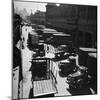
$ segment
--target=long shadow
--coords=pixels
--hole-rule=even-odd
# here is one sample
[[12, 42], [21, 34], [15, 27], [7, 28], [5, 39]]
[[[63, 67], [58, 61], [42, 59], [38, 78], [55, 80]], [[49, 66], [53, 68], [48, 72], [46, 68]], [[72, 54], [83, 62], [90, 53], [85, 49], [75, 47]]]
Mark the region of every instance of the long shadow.
[[29, 99], [36, 98], [45, 98], [50, 97], [54, 97], [54, 94], [49, 94], [36, 97], [33, 96], [34, 92], [33, 94], [33, 88], [31, 88], [30, 91], [29, 95]]
[[33, 88], [31, 88], [30, 91], [29, 95], [29, 99], [33, 98]]
[[92, 95], [92, 94], [89, 88], [85, 88], [87, 89], [79, 89], [81, 90], [77, 89], [79, 90], [74, 90], [66, 89], [73, 95], [71, 96], [83, 95]]

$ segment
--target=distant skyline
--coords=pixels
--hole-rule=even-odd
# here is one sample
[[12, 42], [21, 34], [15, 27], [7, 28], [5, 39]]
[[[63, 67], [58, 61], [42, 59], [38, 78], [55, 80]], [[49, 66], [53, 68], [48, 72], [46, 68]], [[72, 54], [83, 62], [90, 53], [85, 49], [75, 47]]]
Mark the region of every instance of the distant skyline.
[[14, 1], [14, 9], [18, 11], [20, 11], [24, 9], [25, 8], [27, 10], [28, 14], [31, 14], [31, 10], [33, 14], [38, 10], [46, 12], [44, 11], [46, 11], [46, 7], [47, 3], [43, 3], [29, 2], [24, 2], [18, 1]]

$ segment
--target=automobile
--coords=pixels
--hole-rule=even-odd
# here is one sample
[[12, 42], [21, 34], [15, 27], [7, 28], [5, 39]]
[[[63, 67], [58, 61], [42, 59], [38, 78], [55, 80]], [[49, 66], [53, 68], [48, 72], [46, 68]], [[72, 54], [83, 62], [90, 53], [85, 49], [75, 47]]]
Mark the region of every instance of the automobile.
[[37, 57], [41, 57], [45, 56], [45, 51], [44, 50], [42, 51], [38, 49], [34, 49], [35, 54], [34, 52], [33, 57], [33, 58]]
[[55, 53], [55, 59], [59, 60], [66, 59], [69, 57], [69, 53], [67, 52], [62, 51], [60, 52]]
[[34, 45], [33, 51], [36, 53], [32, 55], [34, 56], [32, 57], [40, 57], [38, 56], [42, 57], [46, 55], [45, 54], [44, 45], [41, 43]]
[[85, 88], [87, 88], [88, 87], [91, 80], [91, 78], [88, 74], [88, 68], [87, 68], [83, 66], [82, 66], [78, 68], [77, 71], [71, 74], [69, 74], [66, 81], [69, 85], [69, 89], [72, 90], [79, 90]]
[[43, 25], [37, 25], [37, 27], [35, 28], [40, 29], [44, 29], [46, 27]]
[[75, 72], [77, 69], [76, 63], [75, 60], [71, 60], [67, 59], [69, 61], [65, 62], [62, 62], [62, 60], [59, 64], [59, 67], [60, 71], [59, 72], [62, 77], [66, 77], [70, 74]]

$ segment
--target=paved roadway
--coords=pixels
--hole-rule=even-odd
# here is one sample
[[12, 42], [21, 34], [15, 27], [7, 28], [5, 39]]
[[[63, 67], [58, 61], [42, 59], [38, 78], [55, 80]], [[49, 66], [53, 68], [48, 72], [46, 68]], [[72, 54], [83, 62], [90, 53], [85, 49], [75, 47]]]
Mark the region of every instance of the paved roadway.
[[[34, 30], [33, 31], [32, 27], [23, 26], [22, 29], [22, 35], [24, 38], [24, 49], [22, 49], [22, 63], [23, 69], [22, 67], [23, 71], [23, 78], [24, 76], [23, 83], [23, 98], [28, 98], [29, 96], [30, 90], [32, 87], [31, 76], [31, 72], [29, 70], [31, 66], [30, 60], [31, 62], [32, 58], [32, 51], [29, 50], [27, 46], [27, 42], [28, 36], [29, 33], [34, 34], [36, 34]], [[66, 78], [63, 78], [59, 76], [59, 73], [58, 62], [53, 62], [53, 66], [55, 67], [55, 73], [57, 77], [57, 86], [56, 84], [58, 92], [58, 93], [54, 95], [57, 96], [66, 96], [64, 95], [68, 96], [66, 95], [72, 95], [67, 91], [68, 85], [65, 81], [66, 81]], [[49, 53], [49, 54], [46, 54], [46, 57], [50, 57], [50, 54], [52, 56], [52, 54]]]
[[[37, 34], [31, 26], [23, 26], [22, 29], [22, 34], [24, 49], [21, 50], [22, 54], [22, 66], [23, 80], [21, 81], [23, 85], [22, 86], [20, 89], [20, 96], [23, 96], [20, 98], [29, 98], [30, 90], [32, 87], [31, 76], [32, 78], [31, 72], [29, 70], [31, 66], [31, 62], [30, 62], [32, 59], [33, 52], [29, 50], [29, 48], [27, 46], [28, 35], [29, 33], [33, 34]], [[53, 62], [53, 69], [54, 77], [55, 75], [57, 79], [57, 83], [56, 86], [58, 91], [59, 92], [54, 95], [57, 96], [68, 96], [72, 94], [67, 90], [69, 86], [68, 85], [66, 82], [66, 78], [60, 76], [59, 73], [59, 68], [58, 66], [59, 62]], [[18, 70], [14, 73], [17, 74], [13, 77], [14, 83], [14, 87], [17, 87], [17, 88], [14, 88], [14, 92], [15, 90], [14, 95], [15, 97], [14, 98], [18, 97], [17, 96], [17, 90], [15, 89], [18, 89], [18, 75]], [[45, 57], [54, 57], [54, 55], [50, 53], [46, 53]], [[78, 66], [78, 56], [76, 56], [76, 63]], [[74, 58], [72, 57], [71, 57], [72, 59]]]

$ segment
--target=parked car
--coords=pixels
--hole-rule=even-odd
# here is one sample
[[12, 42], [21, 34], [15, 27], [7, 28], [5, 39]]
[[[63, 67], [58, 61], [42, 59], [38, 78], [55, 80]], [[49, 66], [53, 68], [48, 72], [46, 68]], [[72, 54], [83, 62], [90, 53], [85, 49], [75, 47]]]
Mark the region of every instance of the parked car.
[[73, 73], [68, 75], [66, 83], [67, 82], [69, 85], [69, 89], [73, 90], [84, 89], [82, 88], [87, 88], [91, 80], [91, 76], [90, 78], [88, 74], [88, 69], [87, 68], [82, 66], [83, 67], [79, 67], [77, 71]]
[[66, 77], [70, 74], [76, 72], [77, 68], [75, 60], [69, 60], [69, 62], [60, 62], [59, 66], [60, 72], [59, 72], [62, 77]]

